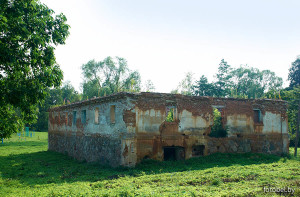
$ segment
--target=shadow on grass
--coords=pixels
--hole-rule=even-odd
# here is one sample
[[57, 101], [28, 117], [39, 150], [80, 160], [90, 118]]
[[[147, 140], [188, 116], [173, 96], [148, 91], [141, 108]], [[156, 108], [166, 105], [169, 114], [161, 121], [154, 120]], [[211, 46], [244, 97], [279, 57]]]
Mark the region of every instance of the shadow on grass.
[[235, 165], [241, 165], [264, 164], [276, 162], [282, 158], [280, 157], [271, 155], [247, 153], [245, 154], [223, 154], [219, 153], [208, 156], [195, 158], [183, 161], [167, 161], [163, 162], [151, 160], [146, 160], [139, 164], [134, 168], [113, 168], [106, 166], [102, 166], [97, 163], [92, 163], [80, 162], [62, 154], [50, 151], [42, 151], [33, 153], [4, 156], [0, 156], [0, 176], [2, 173], [2, 178], [12, 180], [18, 180], [23, 183], [30, 185], [56, 183], [84, 181], [93, 182], [104, 180], [115, 179], [124, 176], [133, 176], [137, 177], [147, 174], [157, 174], [177, 172], [196, 170], [203, 170], [216, 167], [227, 167]]

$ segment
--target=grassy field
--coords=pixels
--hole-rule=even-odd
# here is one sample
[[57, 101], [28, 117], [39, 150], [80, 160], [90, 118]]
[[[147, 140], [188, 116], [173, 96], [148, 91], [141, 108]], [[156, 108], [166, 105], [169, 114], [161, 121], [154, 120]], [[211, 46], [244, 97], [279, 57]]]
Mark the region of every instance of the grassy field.
[[278, 195], [274, 193], [264, 193], [264, 187], [291, 188], [296, 189], [294, 196], [300, 196], [300, 155], [297, 159], [291, 156], [283, 157], [279, 157], [271, 155], [255, 154], [215, 154], [210, 156], [175, 162], [172, 161], [160, 162], [148, 160], [131, 169], [125, 168], [113, 168], [101, 166], [99, 164], [91, 163], [79, 162], [65, 155], [53, 152], [47, 151], [47, 133], [36, 133], [33, 138], [20, 139], [16, 136], [8, 140], [4, 140], [4, 144], [0, 144], [0, 196], [253, 196]]

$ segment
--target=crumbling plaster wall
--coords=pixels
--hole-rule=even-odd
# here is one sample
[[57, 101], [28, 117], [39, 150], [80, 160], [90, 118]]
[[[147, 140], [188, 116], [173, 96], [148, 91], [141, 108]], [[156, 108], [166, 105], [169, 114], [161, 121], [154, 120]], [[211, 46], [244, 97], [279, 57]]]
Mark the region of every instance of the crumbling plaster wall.
[[[140, 94], [121, 94], [97, 99], [52, 109], [49, 114], [49, 149], [68, 154], [80, 160], [97, 161], [114, 166], [122, 165], [127, 166], [133, 166], [145, 158], [150, 158], [160, 160], [164, 160], [164, 147], [182, 147], [184, 151], [179, 153], [183, 160], [197, 156], [197, 147], [204, 147], [203, 156], [217, 152], [258, 152], [275, 154], [288, 153], [288, 142], [286, 108], [286, 103], [282, 101], [237, 99], [202, 97], [155, 93], [142, 93]], [[228, 128], [228, 138], [213, 138], [209, 136], [213, 122], [213, 106], [221, 110], [223, 125]], [[167, 110], [171, 108], [175, 109], [175, 121], [166, 123]], [[263, 122], [254, 122], [254, 109], [260, 110]], [[115, 105], [115, 122], [111, 123], [110, 106]], [[81, 110], [86, 110], [86, 123], [81, 123]], [[95, 124], [95, 108], [99, 110], [99, 123]], [[73, 118], [73, 111], [77, 111], [76, 124], [72, 124]]]
[[[154, 159], [163, 160], [163, 147], [175, 146], [184, 147], [185, 151], [185, 159], [193, 157], [193, 147], [201, 145], [205, 145], [204, 155], [219, 152], [255, 152], [279, 154], [288, 152], [287, 118], [286, 115], [286, 103], [282, 101], [243, 99], [227, 99], [200, 97], [189, 97], [181, 95], [159, 94], [144, 93], [138, 98], [135, 110], [137, 123], [136, 127], [137, 143], [137, 161], [150, 157]], [[208, 136], [210, 132], [213, 121], [213, 117], [212, 112], [214, 106], [221, 110], [223, 125], [228, 128], [228, 137], [224, 138], [213, 138]], [[176, 117], [179, 117], [173, 122], [165, 122], [166, 116], [166, 110], [171, 106], [176, 107], [177, 111]], [[262, 122], [254, 123], [254, 110], [260, 110]]]
[[[131, 159], [135, 157], [132, 155], [128, 161], [124, 161], [124, 157], [121, 157], [126, 146], [129, 142], [131, 137], [127, 134], [134, 132], [134, 128], [124, 122], [124, 111], [128, 110], [134, 107], [129, 98], [122, 98], [124, 99], [111, 100], [103, 102], [96, 102], [81, 103], [77, 105], [62, 107], [50, 110], [49, 117], [49, 150], [53, 150], [58, 152], [65, 153], [79, 160], [98, 161], [113, 166], [117, 166], [123, 164], [124, 162], [131, 163], [136, 163]], [[113, 104], [115, 107], [115, 121], [111, 123], [111, 118], [110, 109]], [[84, 109], [86, 113], [86, 121], [82, 122], [82, 117], [81, 113]], [[98, 124], [95, 120], [95, 112], [98, 108]], [[74, 124], [73, 119], [74, 111], [76, 111], [76, 123]], [[69, 117], [65, 117], [67, 113]], [[133, 152], [132, 150], [129, 155]]]

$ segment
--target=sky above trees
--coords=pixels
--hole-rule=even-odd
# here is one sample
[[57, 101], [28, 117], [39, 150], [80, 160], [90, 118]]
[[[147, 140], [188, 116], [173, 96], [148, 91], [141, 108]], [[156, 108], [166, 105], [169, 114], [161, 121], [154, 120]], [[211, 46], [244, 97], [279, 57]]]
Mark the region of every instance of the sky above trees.
[[195, 79], [199, 80], [200, 76], [205, 75], [211, 83], [221, 60], [225, 59], [231, 66], [236, 67], [247, 64], [261, 70], [268, 69], [275, 72], [279, 76], [283, 78], [285, 87], [289, 85], [287, 81], [289, 69], [292, 63], [300, 53], [300, 28], [297, 24], [300, 17], [299, 7], [300, 1], [293, 0], [289, 1], [274, 0], [254, 1], [202, 1], [191, 0], [187, 1], [174, 1], [169, 0], [163, 1], [147, 1], [133, 0], [129, 1], [113, 0], [98, 1], [94, 0], [81, 1], [77, 0], [40, 0], [57, 13], [63, 12], [66, 16], [71, 27], [69, 37], [65, 45], [57, 47], [56, 54], [57, 61], [64, 72], [64, 80], [70, 80], [77, 90], [80, 90], [80, 85], [83, 81], [81, 66], [92, 59], [100, 61], [109, 56], [118, 56], [126, 58], [130, 69], [139, 71], [143, 82], [151, 78], [158, 92], [171, 92], [184, 77], [187, 72], [193, 72]]

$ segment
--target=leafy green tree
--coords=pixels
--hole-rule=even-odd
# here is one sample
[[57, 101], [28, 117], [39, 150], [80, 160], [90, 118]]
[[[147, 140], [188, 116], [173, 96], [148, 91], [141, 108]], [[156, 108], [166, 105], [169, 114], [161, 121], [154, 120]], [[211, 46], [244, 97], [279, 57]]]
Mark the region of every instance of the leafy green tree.
[[[61, 88], [61, 96], [63, 99], [63, 104], [62, 102], [63, 106], [64, 104], [68, 104], [79, 101], [81, 100], [81, 96], [75, 89], [70, 82], [71, 81], [66, 81]], [[58, 103], [60, 104], [62, 103]]]
[[232, 70], [230, 74], [232, 83], [231, 82], [231, 87], [235, 94], [231, 95], [231, 96], [235, 97], [250, 98], [262, 98], [267, 91], [272, 90], [278, 91], [282, 86], [283, 80], [282, 82], [282, 78], [276, 76], [275, 73], [268, 70], [265, 70], [261, 71], [258, 69], [246, 66], [242, 66], [240, 67]]
[[71, 84], [69, 81], [68, 81], [63, 84], [63, 86], [58, 88], [48, 89], [48, 95], [47, 95], [43, 104], [39, 105], [39, 109], [38, 118], [36, 123], [29, 126], [34, 130], [39, 131], [47, 131], [48, 129], [48, 109], [54, 106], [58, 106], [68, 104], [79, 101], [81, 100], [81, 96], [75, 89]]
[[220, 97], [225, 97], [229, 95], [232, 84], [230, 79], [232, 78], [231, 71], [232, 69], [230, 65], [223, 59], [222, 59], [219, 65], [218, 70], [218, 71], [215, 76], [216, 80], [216, 82], [214, 83], [216, 91], [214, 92], [215, 96]]
[[179, 84], [177, 88], [177, 90], [175, 90], [171, 93], [176, 93], [176, 91], [181, 93], [181, 94], [188, 95], [192, 95], [193, 93], [193, 85], [194, 81], [193, 76], [194, 74], [191, 72], [187, 72], [189, 73], [186, 73], [185, 77]]
[[145, 84], [145, 86], [144, 91], [147, 92], [154, 92], [155, 91], [155, 87], [152, 81], [151, 80], [147, 80]]
[[260, 98], [264, 97], [265, 93], [271, 90], [275, 91], [279, 91], [282, 87], [283, 82], [281, 78], [276, 76], [275, 73], [269, 70], [265, 70], [261, 71], [258, 69], [247, 66], [241, 66], [238, 68], [232, 68], [223, 58], [219, 64], [218, 71], [215, 76], [215, 81], [210, 84], [205, 76], [201, 76], [200, 80], [193, 86], [193, 95], [206, 96], [224, 97], [245, 98]]
[[[289, 76], [290, 84], [290, 88], [294, 88], [292, 89], [297, 91], [295, 92], [299, 92], [300, 86], [300, 56], [298, 56], [296, 60], [293, 62], [291, 67], [289, 70]], [[296, 135], [295, 140], [295, 150], [294, 155], [297, 156], [297, 147], [299, 146], [300, 130], [299, 126], [300, 124], [300, 95], [298, 94], [295, 99], [294, 102], [295, 104], [294, 105], [296, 105], [294, 109], [295, 110], [294, 117], [296, 120], [296, 124], [294, 121]], [[293, 106], [293, 103], [293, 102], [289, 102], [292, 103]], [[297, 109], [299, 110], [296, 110]]]
[[94, 96], [103, 96], [123, 91], [136, 92], [140, 91], [140, 87], [141, 81], [139, 72], [135, 71], [131, 71], [128, 67], [127, 62], [124, 58], [116, 57], [114, 58], [110, 57], [106, 57], [103, 61], [97, 62], [94, 60], [89, 61], [87, 64], [82, 65], [82, 70], [84, 78], [84, 83], [82, 84], [83, 90], [83, 98], [90, 98]]
[[290, 82], [290, 87], [299, 86], [300, 84], [300, 56], [297, 57], [297, 58], [292, 64], [291, 68], [289, 70], [289, 77], [288, 75]]
[[42, 102], [47, 94], [47, 88], [55, 86], [59, 87], [63, 78], [63, 74], [56, 62], [54, 52], [55, 47], [59, 44], [64, 44], [66, 39], [69, 34], [69, 27], [66, 23], [66, 17], [62, 14], [54, 16], [54, 11], [50, 9], [45, 5], [36, 0], [1, 0], [0, 5], [0, 98], [0, 138], [6, 138], [23, 127], [24, 123], [31, 123], [35, 121], [37, 112], [37, 104]]
[[203, 75], [202, 75], [199, 80], [200, 81], [196, 81], [196, 85], [193, 86], [193, 94], [197, 96], [216, 96], [217, 94], [217, 90], [214, 84], [213, 83], [209, 83], [207, 78]]

